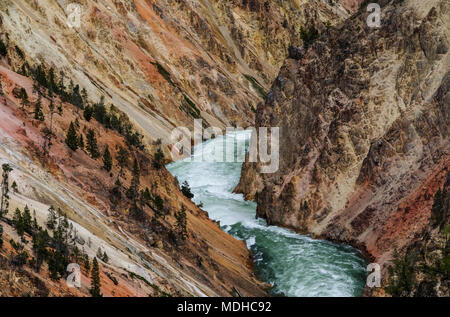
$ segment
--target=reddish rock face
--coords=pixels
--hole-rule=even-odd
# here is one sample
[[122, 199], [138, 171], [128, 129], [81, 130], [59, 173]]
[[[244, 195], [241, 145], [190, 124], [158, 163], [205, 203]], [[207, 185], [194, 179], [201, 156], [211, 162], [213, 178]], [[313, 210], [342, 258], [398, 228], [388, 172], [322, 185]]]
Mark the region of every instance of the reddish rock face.
[[[193, 117], [202, 117], [206, 124], [222, 128], [233, 124], [250, 125], [254, 120], [254, 110], [274, 79], [287, 54], [288, 46], [301, 44], [299, 32], [301, 26], [314, 25], [320, 29], [325, 29], [325, 23], [337, 24], [350, 14], [339, 2], [333, 6], [326, 4], [321, 0], [306, 1], [265, 1], [261, 0], [243, 1], [129, 1], [125, 4], [120, 1], [105, 0], [97, 1], [82, 1], [80, 28], [68, 28], [65, 8], [55, 3], [34, 3], [3, 1], [1, 9], [2, 30], [8, 33], [12, 42], [22, 49], [29, 64], [43, 62], [46, 66], [65, 71], [67, 78], [72, 78], [96, 98], [105, 95], [107, 104], [111, 101], [128, 114], [149, 140], [162, 139], [163, 143], [169, 143], [170, 133], [175, 126], [193, 126]], [[11, 55], [10, 59], [21, 67], [21, 61]], [[29, 19], [18, 19], [24, 15]]]
[[[166, 153], [171, 131], [178, 126], [192, 127], [194, 118], [202, 118], [206, 125], [222, 128], [236, 124], [244, 126], [252, 124], [257, 103], [261, 101], [286, 57], [289, 45], [300, 45], [299, 27], [311, 25], [322, 31], [327, 25], [340, 23], [351, 12], [338, 3], [331, 5], [320, 0], [306, 1], [259, 0], [241, 1], [143, 1], [89, 0], [81, 2], [80, 27], [71, 28], [67, 23], [68, 10], [56, 1], [7, 1], [0, 2], [0, 37], [7, 47], [7, 56], [0, 58], [0, 75], [5, 96], [0, 98], [1, 132], [0, 161], [14, 164], [13, 179], [17, 180], [21, 192], [11, 196], [11, 206], [22, 208], [27, 204], [36, 211], [40, 224], [44, 223], [50, 204], [62, 208], [87, 241], [92, 237], [93, 245], [85, 248], [91, 259], [100, 245], [108, 250], [110, 264], [101, 265], [101, 280], [105, 296], [161, 296], [165, 294], [188, 296], [197, 295], [230, 296], [235, 288], [245, 296], [265, 296], [265, 285], [255, 279], [251, 269], [251, 258], [245, 244], [224, 233], [206, 214], [180, 193], [177, 183], [164, 167], [155, 171], [153, 154], [159, 143]], [[168, 213], [164, 219], [157, 220], [155, 207], [146, 207], [144, 220], [129, 219], [130, 208], [124, 190], [131, 182], [131, 165], [119, 171], [116, 162], [118, 147], [127, 147], [124, 137], [93, 120], [87, 120], [82, 111], [54, 96], [54, 102], [64, 108], [61, 114], [55, 114], [51, 122], [48, 95], [42, 98], [43, 121], [33, 120], [33, 108], [37, 102], [37, 96], [28, 72], [40, 64], [48, 74], [51, 67], [57, 77], [63, 72], [67, 89], [70, 82], [86, 90], [90, 106], [104, 97], [105, 104], [128, 116], [130, 125], [142, 135], [147, 151], [135, 148], [128, 149], [130, 159], [136, 157], [141, 167], [141, 190], [149, 188], [151, 195], [158, 195]], [[28, 269], [6, 295], [13, 296], [26, 295], [88, 295], [89, 273], [84, 271], [81, 290], [68, 289], [64, 284], [48, 281], [48, 271], [44, 269], [38, 274]], [[85, 136], [91, 128], [98, 136], [99, 150], [103, 152], [107, 145], [113, 157], [113, 166], [109, 174], [102, 166], [101, 158], [93, 159], [84, 150], [70, 151], [64, 142], [70, 123], [77, 121], [77, 133]], [[174, 213], [185, 205], [189, 236], [182, 248], [173, 244], [173, 233], [177, 220]], [[136, 265], [150, 275], [151, 283], [135, 277], [129, 270]], [[44, 134], [51, 126], [53, 134], [51, 150], [43, 154]], [[22, 87], [28, 93], [30, 105], [22, 109], [19, 99]], [[122, 192], [121, 200], [112, 202], [111, 197], [116, 185]], [[0, 287], [9, 283], [6, 270], [0, 270]], [[5, 237], [15, 238], [13, 229], [5, 224]], [[0, 262], [8, 255], [4, 252], [0, 253]], [[128, 122], [128, 118], [120, 116], [120, 120]]]
[[264, 103], [258, 107], [256, 118], [257, 126], [280, 126], [280, 170], [273, 174], [260, 174], [258, 164], [244, 164], [241, 181], [236, 190], [245, 194], [248, 199], [256, 199], [258, 203], [258, 216], [266, 218], [272, 224], [284, 226], [319, 237], [352, 244], [363, 250], [371, 260], [384, 264], [388, 261], [395, 246], [400, 249], [411, 244], [428, 224], [434, 194], [443, 184], [450, 167], [449, 111], [450, 61], [448, 36], [450, 7], [446, 1], [411, 1], [400, 4], [390, 3], [382, 7], [382, 21], [380, 29], [369, 28], [366, 23], [367, 12], [357, 13], [340, 27], [329, 29], [306, 51], [296, 50], [285, 62]]

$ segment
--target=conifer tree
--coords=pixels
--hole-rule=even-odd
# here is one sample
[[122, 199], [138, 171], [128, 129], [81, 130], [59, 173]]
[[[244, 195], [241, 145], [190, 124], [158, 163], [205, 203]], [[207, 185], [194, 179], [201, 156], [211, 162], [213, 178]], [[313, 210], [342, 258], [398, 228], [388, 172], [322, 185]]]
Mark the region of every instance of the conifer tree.
[[16, 230], [17, 234], [22, 238], [25, 232], [25, 225], [23, 219], [22, 214], [19, 208], [16, 208], [13, 218], [13, 223], [14, 227]]
[[128, 164], [128, 152], [122, 147], [120, 147], [119, 150], [118, 154], [116, 158], [118, 162], [119, 168], [120, 166], [119, 176], [122, 176], [123, 172], [123, 168], [127, 166]]
[[79, 148], [83, 150], [84, 150], [85, 146], [83, 135], [80, 133], [79, 138]]
[[0, 250], [2, 249], [3, 245], [3, 236], [2, 238], [3, 232], [3, 227], [0, 223]]
[[94, 158], [94, 159], [99, 157], [100, 155], [98, 148], [97, 141], [94, 130], [90, 129], [89, 128], [87, 135], [87, 149], [90, 154], [91, 157]]
[[78, 148], [79, 141], [77, 135], [73, 122], [71, 122], [67, 133], [66, 140], [66, 144], [68, 145], [71, 150], [76, 151]]
[[108, 145], [107, 145], [104, 152], [103, 156], [103, 160], [104, 168], [109, 172], [111, 171], [112, 167], [112, 157], [110, 153]]
[[49, 211], [48, 209], [49, 213], [47, 219], [46, 225], [48, 229], [53, 230], [56, 228], [58, 217], [53, 206], [50, 206]]
[[104, 296], [101, 293], [100, 275], [98, 262], [96, 257], [94, 257], [92, 270], [91, 273], [91, 286], [90, 293], [92, 297], [100, 297]]
[[56, 79], [53, 67], [51, 67], [49, 71], [49, 94], [51, 91], [52, 95], [54, 93], [58, 93], [58, 84], [56, 83]]
[[7, 48], [5, 44], [1, 38], [0, 41], [0, 56], [5, 57], [7, 54]]
[[63, 71], [60, 71], [60, 73], [58, 85], [58, 92], [61, 97], [61, 98], [63, 101], [67, 101], [67, 97], [66, 88], [64, 83], [65, 77], [65, 75]]
[[18, 186], [16, 182], [14, 180], [11, 186], [11, 187], [15, 193], [18, 193]]
[[21, 88], [19, 94], [19, 98], [21, 99], [20, 104], [22, 105], [22, 109], [24, 109], [24, 107], [29, 105], [29, 101], [27, 91], [26, 92], [25, 88]]
[[39, 272], [42, 265], [44, 261], [47, 257], [47, 245], [48, 247], [50, 241], [50, 237], [47, 231], [39, 227], [36, 227], [36, 229], [33, 234], [32, 237], [32, 241], [33, 245], [32, 248], [34, 255], [34, 268], [36, 272]]
[[87, 92], [85, 88], [84, 87], [81, 91], [81, 95], [82, 99], [84, 105], [87, 105], [88, 103], [88, 96]]
[[182, 205], [182, 209], [178, 212], [177, 212], [175, 216], [176, 218], [176, 225], [178, 233], [179, 233], [183, 240], [185, 240], [187, 237], [187, 219], [185, 207], [186, 206]]
[[153, 164], [156, 169], [160, 169], [164, 164], [164, 155], [161, 149], [162, 148], [158, 148], [154, 156], [154, 162]]
[[195, 196], [194, 195], [191, 191], [190, 187], [187, 181], [184, 181], [182, 185], [181, 190], [183, 194], [183, 195], [190, 199], [191, 199]]
[[132, 204], [130, 210], [130, 214], [137, 218], [141, 218], [142, 214], [142, 210], [138, 207], [139, 192], [140, 180], [140, 169], [139, 164], [136, 158], [135, 158], [133, 163], [132, 178], [130, 186], [127, 192], [127, 197], [132, 200]]
[[33, 234], [32, 233], [33, 226], [31, 213], [29, 208], [26, 204], [22, 217], [22, 218], [24, 229], [25, 232], [29, 234]]
[[47, 154], [48, 150], [51, 146], [52, 145], [51, 140], [53, 133], [53, 116], [55, 112], [55, 106], [53, 102], [53, 100], [51, 100], [49, 105], [50, 115], [50, 129], [45, 133], [44, 148], [44, 154]]
[[38, 99], [35, 105], [34, 118], [35, 119], [40, 121], [44, 121], [44, 115], [42, 111], [42, 109], [41, 96], [39, 95]]
[[2, 165], [2, 181], [1, 186], [2, 190], [1, 191], [0, 212], [0, 218], [7, 214], [8, 213], [9, 203], [9, 173], [13, 170], [10, 166], [10, 165], [6, 163]]
[[136, 158], [135, 158], [133, 162], [132, 177], [130, 187], [127, 192], [127, 196], [134, 201], [138, 198], [140, 182], [140, 169], [139, 164]]

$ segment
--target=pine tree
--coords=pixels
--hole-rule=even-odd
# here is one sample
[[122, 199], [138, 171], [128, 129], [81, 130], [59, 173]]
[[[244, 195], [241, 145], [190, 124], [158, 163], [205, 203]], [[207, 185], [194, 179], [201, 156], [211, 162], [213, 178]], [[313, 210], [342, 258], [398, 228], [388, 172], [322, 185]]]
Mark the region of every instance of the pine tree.
[[82, 257], [84, 266], [88, 273], [90, 270], [90, 264], [88, 255], [85, 252], [83, 247], [82, 253]]
[[9, 203], [9, 173], [13, 170], [10, 166], [9, 164], [3, 164], [2, 167], [2, 181], [1, 185], [2, 191], [1, 191], [0, 212], [0, 218], [7, 214], [8, 213]]
[[5, 57], [7, 54], [7, 48], [5, 44], [1, 38], [0, 41], [0, 56]]
[[158, 148], [154, 156], [154, 162], [153, 164], [156, 169], [160, 169], [164, 164], [164, 160], [165, 158], [163, 153], [161, 149], [162, 148]]
[[22, 238], [25, 232], [25, 225], [23, 219], [22, 214], [19, 208], [16, 208], [13, 218], [13, 223], [14, 227], [16, 230], [17, 234]]
[[42, 109], [41, 96], [39, 95], [38, 99], [35, 105], [34, 118], [35, 119], [40, 121], [44, 121], [44, 115], [42, 111]]
[[35, 262], [34, 263], [34, 268], [36, 272], [39, 272], [42, 265], [44, 261], [47, 257], [47, 248], [49, 244], [50, 240], [50, 236], [46, 230], [42, 230], [42, 228], [38, 227], [35, 231], [32, 237], [32, 241], [33, 245], [32, 248], [34, 255]]
[[87, 135], [87, 149], [90, 154], [91, 157], [94, 158], [94, 159], [99, 157], [100, 155], [98, 148], [97, 141], [94, 130], [90, 129], [89, 128]]
[[67, 134], [66, 139], [66, 143], [69, 147], [71, 150], [76, 151], [78, 148], [78, 139], [74, 124], [71, 121]]
[[94, 257], [92, 270], [91, 273], [91, 286], [90, 293], [92, 297], [100, 297], [104, 296], [101, 293], [100, 275], [98, 262], [96, 257]]
[[26, 92], [25, 88], [21, 88], [19, 94], [19, 98], [21, 99], [20, 104], [22, 105], [22, 109], [24, 109], [24, 107], [29, 105], [29, 101], [27, 91]]
[[103, 253], [101, 247], [99, 247], [96, 254], [96, 258], [102, 259], [103, 255]]
[[11, 187], [15, 193], [18, 193], [18, 186], [16, 182], [14, 180], [11, 186]]
[[49, 211], [48, 209], [49, 213], [47, 219], [46, 225], [48, 229], [53, 230], [56, 228], [58, 217], [53, 206], [50, 206]]
[[63, 71], [60, 71], [60, 74], [58, 86], [58, 91], [61, 97], [65, 102], [66, 100], [66, 88], [64, 84], [65, 75]]
[[84, 150], [85, 146], [83, 135], [80, 132], [79, 138], [79, 142], [78, 144], [80, 149]]
[[[79, 85], [77, 85], [73, 87], [71, 94], [71, 98], [70, 103], [77, 107], [77, 112], [78, 110], [79, 109], [83, 109], [83, 101], [82, 97], [80, 93], [80, 89]], [[73, 83], [70, 84], [73, 86]]]
[[30, 210], [28, 206], [26, 205], [23, 212], [22, 219], [25, 233], [32, 234], [33, 228], [32, 218]]
[[185, 240], [187, 237], [187, 219], [185, 207], [186, 206], [182, 205], [182, 209], [178, 212], [177, 212], [175, 216], [177, 221], [176, 224], [177, 230], [183, 240]]
[[119, 150], [118, 154], [116, 158], [118, 162], [119, 168], [120, 166], [119, 176], [122, 176], [123, 170], [124, 167], [128, 166], [128, 157], [129, 155], [127, 151], [122, 147], [120, 147]]
[[191, 191], [190, 187], [187, 181], [184, 181], [182, 185], [181, 190], [183, 194], [183, 195], [190, 199], [191, 199], [195, 196], [194, 195]]
[[49, 92], [54, 93], [58, 93], [58, 84], [56, 83], [56, 79], [53, 67], [51, 67], [49, 71]]
[[136, 158], [135, 158], [133, 162], [132, 177], [130, 187], [127, 192], [127, 196], [134, 201], [138, 198], [140, 182], [140, 171], [139, 164]]
[[0, 250], [2, 249], [3, 245], [3, 236], [2, 238], [3, 234], [3, 227], [0, 223]]
[[87, 92], [85, 88], [84, 87], [81, 91], [81, 95], [82, 99], [84, 105], [87, 105], [88, 103], [88, 96]]
[[51, 140], [53, 133], [53, 116], [55, 112], [55, 106], [53, 102], [53, 100], [51, 100], [49, 105], [50, 115], [50, 129], [45, 133], [44, 148], [44, 154], [47, 154], [48, 150], [51, 146], [52, 145]]
[[130, 186], [127, 192], [127, 197], [132, 200], [132, 204], [130, 210], [130, 214], [136, 218], [138, 219], [142, 218], [143, 214], [143, 210], [138, 207], [139, 192], [140, 180], [140, 168], [137, 159], [135, 158], [133, 163], [132, 178]]
[[111, 171], [112, 167], [112, 157], [110, 153], [108, 145], [107, 145], [104, 152], [103, 156], [103, 160], [104, 168], [109, 172]]

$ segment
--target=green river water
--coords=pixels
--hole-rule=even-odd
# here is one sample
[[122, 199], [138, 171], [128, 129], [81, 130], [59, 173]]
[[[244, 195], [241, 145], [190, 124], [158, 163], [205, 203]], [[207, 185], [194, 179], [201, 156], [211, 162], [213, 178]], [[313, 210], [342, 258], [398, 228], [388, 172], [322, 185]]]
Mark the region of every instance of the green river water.
[[[245, 240], [249, 249], [252, 253], [255, 261], [255, 270], [260, 279], [273, 285], [272, 293], [287, 296], [304, 296], [308, 297], [323, 296], [361, 296], [366, 279], [365, 262], [358, 251], [349, 246], [339, 245], [326, 241], [312, 239], [308, 236], [300, 235], [286, 229], [267, 225], [264, 219], [255, 219], [256, 203], [244, 200], [242, 195], [231, 193], [239, 181], [242, 163], [238, 162], [192, 162], [186, 159], [167, 165], [168, 170], [179, 179], [180, 184], [187, 180], [195, 196], [193, 200], [197, 203], [203, 202], [203, 209], [207, 211], [212, 219], [220, 221], [221, 227], [224, 231], [241, 240]], [[223, 137], [218, 137], [203, 143], [201, 149], [194, 149], [194, 156], [212, 152], [219, 147], [236, 144], [243, 145], [248, 145], [249, 133], [243, 132], [237, 132]]]

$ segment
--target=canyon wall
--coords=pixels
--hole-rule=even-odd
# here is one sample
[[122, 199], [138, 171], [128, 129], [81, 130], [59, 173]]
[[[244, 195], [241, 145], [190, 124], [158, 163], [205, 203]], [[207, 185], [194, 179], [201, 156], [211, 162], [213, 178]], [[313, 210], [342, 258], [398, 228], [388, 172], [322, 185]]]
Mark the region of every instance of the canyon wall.
[[450, 123], [450, 58], [449, 51], [450, 6], [448, 1], [437, 0], [433, 1], [406, 0], [402, 1], [378, 1], [381, 5], [381, 27], [369, 28], [366, 22], [368, 14], [363, 8], [346, 21], [342, 26], [329, 28], [307, 49], [300, 47], [292, 49], [264, 102], [257, 107], [256, 126], [280, 127], [280, 168], [275, 174], [259, 174], [259, 163], [245, 163], [237, 191], [258, 202], [257, 216], [267, 219], [269, 224], [284, 226], [305, 234], [353, 245], [361, 249], [369, 260], [382, 264], [384, 273], [395, 248], [402, 250], [421, 237], [420, 233], [428, 226], [433, 198], [436, 192], [444, 183], [450, 167], [449, 127]]
[[[356, 6], [353, 1], [335, 2], [316, 0], [274, 1], [252, 0], [233, 1], [201, 0], [196, 1], [108, 0], [5, 0], [0, 2], [0, 38], [6, 49], [0, 60], [0, 72], [3, 95], [0, 99], [0, 163], [11, 165], [10, 184], [17, 184], [10, 195], [10, 211], [2, 221], [4, 243], [0, 257], [0, 296], [89, 296], [90, 271], [82, 265], [82, 288], [68, 288], [63, 279], [49, 278], [49, 266], [36, 271], [26, 265], [18, 270], [15, 258], [21, 255], [14, 241], [24, 241], [24, 250], [33, 262], [35, 233], [20, 237], [14, 228], [15, 209], [24, 210], [25, 205], [34, 212], [38, 225], [44, 227], [51, 207], [59, 208], [74, 228], [75, 246], [92, 259], [99, 249], [108, 255], [109, 261], [100, 261], [102, 290], [105, 296], [265, 296], [267, 286], [256, 279], [252, 271], [252, 260], [245, 244], [222, 232], [218, 224], [210, 220], [207, 214], [181, 193], [177, 182], [162, 165], [171, 159], [168, 153], [170, 131], [179, 126], [192, 127], [194, 119], [204, 119], [204, 126], [253, 125], [257, 103], [262, 101], [288, 53], [288, 46], [301, 44], [300, 29], [313, 27], [321, 31], [342, 22]], [[108, 172], [101, 157], [94, 157], [84, 144], [75, 149], [69, 149], [68, 134], [72, 123], [78, 138], [85, 141], [91, 131], [98, 137], [98, 150], [102, 155], [109, 149], [113, 167]], [[137, 161], [139, 205], [131, 200], [130, 191], [136, 182], [133, 158]], [[104, 103], [108, 120], [104, 123], [105, 114], [91, 117], [86, 109], [97, 108]], [[77, 12], [70, 10], [69, 4], [77, 4], [81, 7], [79, 25], [68, 24]], [[127, 150], [128, 163], [119, 168], [118, 157], [121, 147]], [[180, 215], [186, 214], [186, 233], [180, 235]]]
[[[332, 6], [322, 1], [264, 1], [260, 0], [238, 1], [160, 1], [144, 0], [140, 1], [90, 0], [71, 1], [5, 0], [0, 5], [2, 29], [9, 34], [10, 40], [20, 47], [31, 64], [40, 62], [61, 71], [85, 88], [92, 99], [97, 100], [104, 94], [108, 103], [112, 102], [129, 116], [149, 141], [159, 139], [170, 144], [169, 136], [174, 127], [181, 126], [193, 127], [193, 118], [203, 118], [205, 124], [220, 127], [252, 124], [257, 103], [261, 101], [287, 55], [288, 45], [300, 43], [299, 31], [302, 26], [316, 25], [320, 29], [325, 28], [324, 23], [338, 23], [348, 16], [348, 10], [339, 3]], [[69, 3], [78, 3], [81, 7], [80, 27], [68, 27], [67, 17], [74, 13], [68, 10]]]

